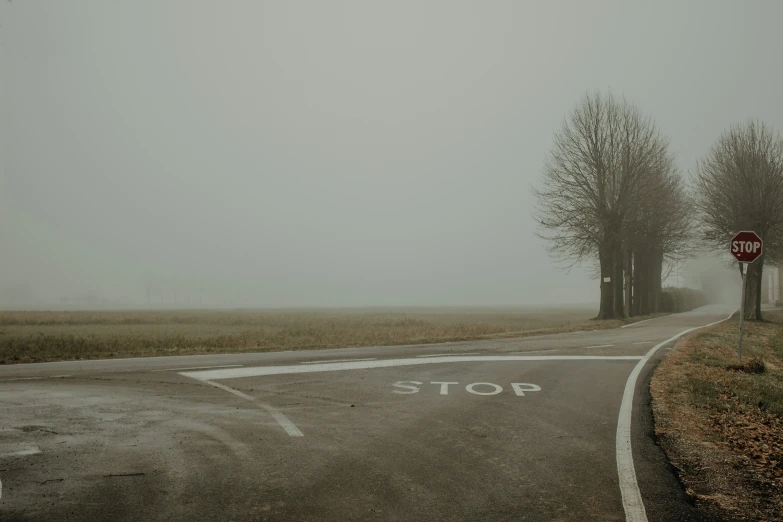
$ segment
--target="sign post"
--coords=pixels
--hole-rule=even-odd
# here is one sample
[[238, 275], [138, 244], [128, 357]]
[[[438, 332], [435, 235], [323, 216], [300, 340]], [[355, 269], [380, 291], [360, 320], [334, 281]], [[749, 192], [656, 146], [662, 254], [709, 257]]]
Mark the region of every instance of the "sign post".
[[745, 290], [746, 277], [747, 265], [743, 263], [740, 263], [740, 269], [742, 276], [741, 306], [740, 309], [741, 314], [739, 320], [739, 330], [738, 353], [738, 359], [741, 363], [742, 348], [743, 328], [745, 310], [745, 302], [746, 288]]
[[748, 265], [753, 262], [762, 255], [763, 249], [763, 242], [755, 232], [751, 231], [740, 231], [731, 239], [730, 250], [731, 254], [738, 260], [742, 277], [742, 292], [739, 323], [738, 358], [741, 362], [744, 316], [745, 312], [746, 282], [747, 277]]

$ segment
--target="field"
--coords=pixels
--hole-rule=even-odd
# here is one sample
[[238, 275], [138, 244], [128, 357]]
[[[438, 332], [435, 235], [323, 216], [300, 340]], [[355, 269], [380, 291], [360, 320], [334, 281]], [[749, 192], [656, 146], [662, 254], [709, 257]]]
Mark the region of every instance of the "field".
[[415, 344], [529, 335], [582, 329], [608, 328], [620, 325], [621, 321], [591, 321], [596, 311], [590, 308], [535, 309], [510, 308], [358, 308], [354, 309], [121, 311], [17, 312], [0, 312], [0, 364], [126, 357], [314, 349], [379, 345]]

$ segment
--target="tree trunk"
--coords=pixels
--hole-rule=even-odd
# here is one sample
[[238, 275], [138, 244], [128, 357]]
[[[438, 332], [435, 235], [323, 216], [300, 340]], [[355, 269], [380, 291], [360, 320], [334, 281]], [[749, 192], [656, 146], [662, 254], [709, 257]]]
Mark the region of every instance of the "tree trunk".
[[626, 248], [624, 261], [625, 271], [624, 285], [625, 289], [625, 304], [624, 311], [626, 316], [629, 317], [632, 315], [632, 296], [631, 292], [632, 288], [632, 259], [633, 255], [629, 248]]
[[651, 293], [653, 274], [651, 269], [653, 265], [650, 252], [646, 251], [642, 257], [639, 269], [640, 281], [640, 296], [639, 315], [649, 315], [651, 311], [652, 298]]
[[644, 291], [645, 299], [643, 305], [643, 315], [648, 315], [653, 313], [653, 299], [654, 277], [654, 257], [651, 252], [648, 252], [645, 259], [645, 274], [644, 283], [645, 287]]
[[645, 315], [647, 307], [646, 277], [647, 273], [645, 262], [647, 258], [646, 253], [636, 252], [634, 256], [634, 301], [635, 315]]
[[596, 319], [613, 319], [615, 316], [614, 303], [614, 281], [613, 277], [614, 259], [614, 246], [612, 241], [605, 241], [599, 249], [600, 275], [600, 288], [601, 292], [599, 313]]
[[652, 264], [651, 268], [652, 272], [651, 285], [650, 289], [651, 299], [650, 313], [656, 313], [660, 312], [660, 298], [662, 291], [662, 273], [663, 255], [661, 251], [656, 251], [652, 257]]
[[744, 320], [757, 320], [761, 315], [758, 306], [758, 291], [760, 286], [758, 281], [761, 277], [761, 265], [758, 260], [754, 263], [748, 264], [745, 282]]
[[613, 269], [614, 297], [614, 306], [615, 316], [621, 318], [625, 317], [624, 306], [624, 291], [623, 287], [624, 275], [624, 255], [622, 242], [616, 239], [614, 247], [614, 265]]
[[761, 303], [763, 291], [763, 271], [764, 257], [762, 254], [753, 264], [758, 273], [756, 281], [757, 286], [756, 291], [756, 302], [755, 319], [761, 321], [762, 319], [762, 314]]

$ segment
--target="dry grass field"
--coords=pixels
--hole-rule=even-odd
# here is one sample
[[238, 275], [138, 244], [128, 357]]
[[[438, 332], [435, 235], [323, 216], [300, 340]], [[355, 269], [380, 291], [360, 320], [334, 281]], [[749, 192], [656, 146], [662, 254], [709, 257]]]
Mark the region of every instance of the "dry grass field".
[[594, 321], [595, 310], [588, 308], [535, 309], [508, 308], [359, 308], [355, 309], [124, 311], [0, 312], [0, 364], [6, 364], [63, 360], [216, 353], [334, 348], [379, 345], [415, 344], [529, 335], [590, 328], [608, 328], [618, 326], [621, 321]]

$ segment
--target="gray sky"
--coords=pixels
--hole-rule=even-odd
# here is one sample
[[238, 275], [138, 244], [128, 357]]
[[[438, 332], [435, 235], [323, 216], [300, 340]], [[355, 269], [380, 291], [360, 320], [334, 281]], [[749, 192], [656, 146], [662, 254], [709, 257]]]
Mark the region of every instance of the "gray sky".
[[0, 287], [27, 281], [40, 299], [49, 301], [89, 291], [141, 301], [144, 273], [177, 278], [184, 284], [234, 288], [245, 302], [263, 306], [472, 305], [598, 303], [598, 283], [583, 270], [559, 271], [535, 235], [530, 187], [538, 178], [555, 129], [587, 89], [611, 89], [653, 115], [686, 172], [729, 124], [756, 116], [783, 131], [782, 2], [659, 1], [655, 2], [369, 1], [255, 2], [2, 0], [0, 7]]

